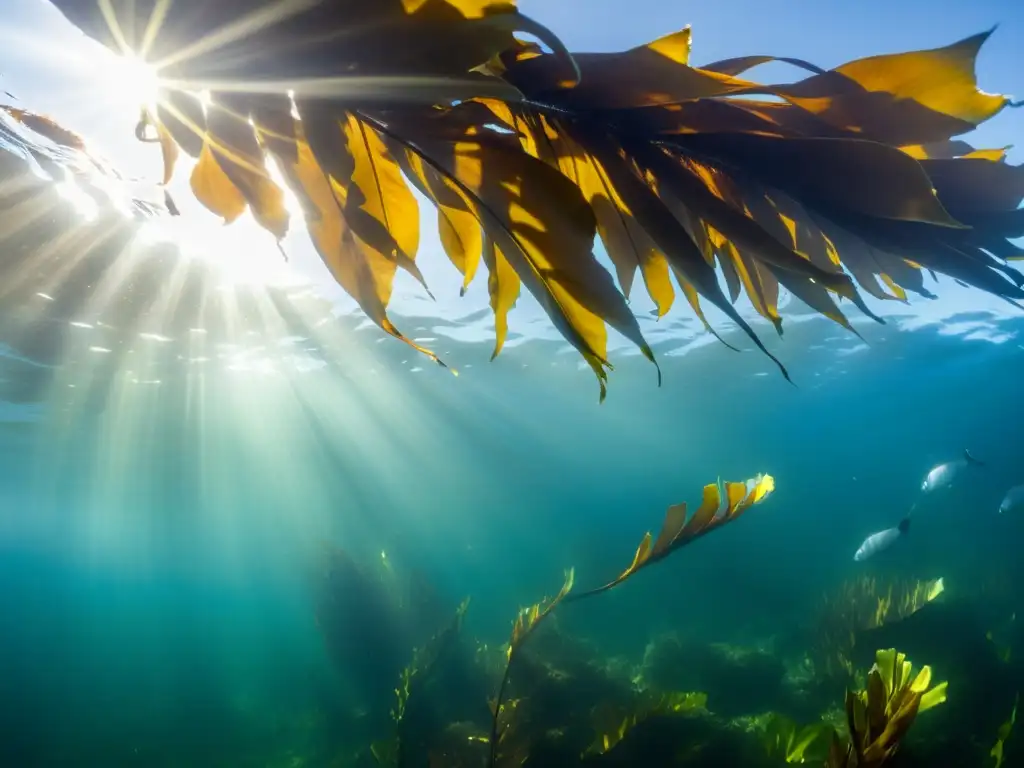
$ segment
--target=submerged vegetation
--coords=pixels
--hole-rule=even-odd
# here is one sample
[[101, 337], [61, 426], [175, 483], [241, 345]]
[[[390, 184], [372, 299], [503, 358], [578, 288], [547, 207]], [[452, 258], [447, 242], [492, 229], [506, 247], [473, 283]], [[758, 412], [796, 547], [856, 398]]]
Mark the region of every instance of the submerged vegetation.
[[[390, 707], [377, 700], [378, 714], [389, 713], [390, 732], [331, 765], [430, 766], [434, 768], [505, 768], [509, 766], [776, 766], [806, 764], [834, 768], [941, 765], [941, 740], [907, 742], [918, 716], [946, 701], [947, 683], [936, 683], [930, 665], [915, 669], [904, 653], [891, 648], [877, 651], [867, 675], [851, 675], [846, 683], [826, 676], [809, 692], [794, 669], [814, 659], [784, 659], [762, 650], [680, 640], [675, 634], [652, 639], [639, 666], [601, 655], [595, 647], [568, 632], [559, 617], [571, 620], [573, 596], [597, 595], [607, 588], [573, 594], [574, 572], [570, 569], [558, 594], [518, 612], [506, 648], [491, 649], [465, 634], [466, 600], [439, 631], [412, 651], [404, 669], [395, 674]], [[896, 622], [903, 626], [942, 591], [942, 581], [916, 583], [875, 579], [843, 585], [827, 603], [833, 614], [845, 617], [855, 638]], [[706, 486], [703, 505], [687, 520], [683, 504], [671, 508], [682, 516], [665, 524], [679, 546], [698, 537], [678, 538], [690, 523], [707, 533], [710, 521], [726, 522], [767, 497], [775, 483], [768, 475], [750, 481]], [[338, 616], [362, 636], [364, 654], [383, 646], [372, 626], [381, 622], [377, 601], [350, 601], [351, 610]], [[990, 725], [999, 740], [983, 754], [1001, 760], [1015, 720], [1015, 708], [1008, 721]], [[967, 706], [982, 682], [953, 683], [953, 697]], [[421, 614], [424, 601], [420, 598], [403, 604], [412, 617]], [[388, 679], [377, 679], [380, 694], [388, 693]], [[810, 642], [821, 629], [811, 623], [806, 639]], [[847, 648], [835, 635], [817, 636], [818, 644], [832, 639]], [[962, 725], [963, 709], [953, 709], [953, 721]], [[654, 551], [647, 537], [639, 552]], [[437, 618], [445, 612], [437, 607], [429, 612]], [[864, 605], [876, 606], [869, 620]]]
[[817, 638], [813, 650], [817, 674], [830, 678], [849, 678], [855, 669], [852, 658], [858, 634], [907, 618], [941, 595], [945, 588], [943, 578], [927, 581], [905, 580], [890, 580], [883, 583], [878, 578], [865, 576], [845, 582], [824, 598], [818, 610], [817, 621]]
[[888, 762], [895, 754], [902, 740], [918, 714], [946, 701], [946, 682], [932, 687], [930, 667], [925, 666], [913, 677], [913, 666], [902, 653], [890, 649], [877, 652], [875, 664], [869, 673], [867, 688], [859, 693], [847, 692], [846, 709], [849, 742], [843, 746], [838, 737], [834, 737], [828, 760], [829, 768], [874, 768]]
[[[1003, 150], [976, 149], [958, 138], [1011, 103], [977, 89], [974, 60], [988, 32], [936, 49], [863, 58], [827, 71], [798, 59], [755, 54], [692, 67], [690, 28], [620, 53], [575, 53], [507, 0], [357, 0], [257, 6], [240, 0], [106, 3], [52, 0], [73, 23], [119, 53], [133, 52], [155, 65], [165, 87], [158, 101], [144, 109], [137, 134], [162, 146], [168, 182], [181, 152], [194, 159], [191, 190], [206, 207], [230, 223], [247, 211], [280, 241], [291, 226], [280, 180], [299, 201], [313, 244], [336, 280], [379, 327], [443, 364], [436, 355], [404, 335], [387, 316], [393, 281], [399, 268], [419, 280], [420, 215], [412, 187], [435, 206], [441, 243], [467, 286], [485, 264], [499, 352], [507, 335], [508, 315], [523, 287], [536, 298], [558, 330], [592, 368], [606, 393], [609, 325], [655, 359], [627, 302], [638, 270], [660, 317], [670, 310], [679, 291], [702, 322], [705, 303], [723, 311], [766, 354], [771, 354], [733, 305], [743, 293], [781, 335], [783, 322], [776, 303], [782, 288], [852, 332], [838, 301], [847, 300], [871, 316], [859, 293], [904, 302], [908, 292], [931, 297], [922, 277], [937, 272], [1014, 302], [1024, 297], [1024, 278], [1006, 262], [1023, 254], [1011, 239], [1024, 235], [1024, 169], [1008, 164]], [[774, 60], [811, 73], [790, 83], [765, 85], [743, 77], [749, 69]], [[75, 135], [23, 112], [10, 112], [62, 144], [82, 148]], [[599, 235], [614, 267], [615, 280], [593, 256], [594, 237]]]

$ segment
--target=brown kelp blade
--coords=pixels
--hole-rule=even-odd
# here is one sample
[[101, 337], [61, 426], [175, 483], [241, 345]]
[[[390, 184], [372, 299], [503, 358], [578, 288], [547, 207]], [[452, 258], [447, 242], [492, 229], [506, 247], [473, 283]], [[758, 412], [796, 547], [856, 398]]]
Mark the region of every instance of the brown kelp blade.
[[[852, 329], [835, 297], [846, 298], [874, 318], [860, 294], [904, 301], [909, 291], [929, 297], [921, 279], [926, 269], [1015, 302], [1024, 297], [1024, 278], [1004, 262], [1022, 255], [1014, 239], [1024, 235], [1024, 178], [1000, 150], [978, 150], [957, 138], [1011, 104], [1008, 98], [981, 92], [973, 70], [988, 31], [939, 48], [862, 58], [827, 71], [797, 58], [743, 55], [701, 68], [691, 66], [689, 28], [618, 53], [570, 54], [553, 33], [520, 13], [511, 0], [359, 0], [253, 4], [244, 0], [110, 0], [105, 9], [77, 0], [52, 0], [73, 23], [120, 54], [125, 43], [159, 67], [167, 88], [139, 136], [162, 146], [168, 180], [177, 148], [198, 159], [192, 189], [205, 205], [228, 222], [248, 212], [279, 240], [289, 228], [288, 215], [265, 161], [271, 156], [302, 205], [306, 227], [335, 279], [380, 328], [409, 344], [387, 315], [397, 269], [423, 281], [416, 259], [419, 217], [410, 182], [437, 208], [437, 226], [445, 252], [461, 273], [463, 292], [484, 262], [499, 352], [507, 334], [509, 313], [524, 286], [597, 376], [603, 399], [610, 366], [607, 329], [612, 327], [655, 359], [626, 303], [638, 267], [659, 318], [674, 304], [675, 283], [706, 328], [702, 304], [710, 302], [771, 356], [735, 303], [745, 291], [756, 311], [782, 331], [777, 299], [781, 285], [823, 315]], [[749, 68], [771, 61], [793, 64], [800, 80], [766, 85], [745, 78]], [[591, 244], [599, 233], [614, 265], [618, 285], [594, 257]], [[37, 120], [37, 128], [69, 147], [78, 139]], [[205, 110], [188, 92], [203, 89], [212, 95]]]
[[631, 565], [617, 577], [603, 586], [571, 596], [568, 601], [575, 601], [607, 591], [617, 586], [645, 567], [663, 559], [673, 552], [739, 517], [751, 507], [764, 501], [775, 490], [775, 481], [771, 475], [762, 474], [744, 482], [732, 482], [709, 484], [704, 487], [702, 504], [689, 518], [685, 502], [668, 508], [661, 531], [655, 541], [649, 531], [639, 545]]
[[524, 32], [538, 38], [562, 59], [570, 74], [570, 83], [576, 76], [576, 67], [561, 41], [544, 26], [517, 11], [514, 0], [347, 0], [340, 2], [306, 0], [284, 3], [254, 3], [250, 0], [174, 0], [111, 0], [105, 3], [53, 0], [53, 4], [81, 30], [120, 55], [126, 47], [159, 66], [164, 77], [185, 81], [293, 82], [339, 75], [406, 75], [461, 76], [515, 44], [515, 32]]

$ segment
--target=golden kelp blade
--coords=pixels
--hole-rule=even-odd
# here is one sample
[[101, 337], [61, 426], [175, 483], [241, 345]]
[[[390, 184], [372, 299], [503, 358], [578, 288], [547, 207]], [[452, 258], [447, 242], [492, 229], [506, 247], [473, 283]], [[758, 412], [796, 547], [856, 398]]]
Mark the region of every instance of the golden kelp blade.
[[970, 131], [1011, 103], [1007, 97], [984, 93], [978, 89], [975, 73], [976, 57], [981, 47], [991, 34], [991, 30], [942, 48], [898, 54], [873, 56], [847, 63], [833, 70], [815, 75], [791, 86], [776, 86], [770, 91], [828, 123], [851, 134], [892, 145], [917, 144], [942, 141]]
[[711, 484], [704, 487], [702, 504], [694, 514], [688, 518], [686, 503], [669, 507], [661, 530], [656, 540], [652, 540], [651, 532], [645, 534], [630, 566], [611, 582], [597, 588], [571, 596], [568, 601], [575, 601], [607, 591], [621, 584], [641, 569], [666, 557], [673, 552], [741, 516], [747, 509], [764, 501], [776, 489], [773, 476], [762, 474], [744, 482], [728, 482], [723, 485]]
[[576, 347], [595, 372], [604, 391], [604, 369], [608, 368], [606, 322], [636, 344], [653, 363], [654, 357], [624, 299], [603, 267], [596, 261], [591, 250], [596, 227], [594, 214], [579, 190], [569, 179], [547, 164], [520, 153], [518, 143], [487, 137], [471, 129], [462, 140], [452, 145], [421, 141], [415, 146], [433, 159], [470, 199], [484, 231], [562, 333]]
[[[1022, 174], [997, 151], [979, 151], [953, 138], [998, 113], [1010, 100], [979, 91], [973, 66], [988, 32], [942, 48], [859, 59], [828, 71], [796, 58], [744, 55], [701, 68], [689, 66], [691, 41], [688, 28], [619, 53], [570, 55], [554, 35], [501, 0], [354, 0], [289, 4], [287, 11], [237, 0], [179, 0], [169, 5], [156, 39], [145, 39], [156, 0], [110, 0], [129, 45], [144, 43], [172, 87], [155, 111], [166, 159], [170, 139], [199, 160], [195, 188], [206, 205], [229, 221], [244, 207], [279, 238], [288, 227], [279, 192], [265, 174], [264, 152], [293, 165], [296, 130], [286, 91], [294, 91], [313, 168], [325, 176], [342, 224], [317, 225], [318, 205], [303, 205], [309, 229], [338, 230], [330, 251], [323, 230], [313, 238], [335, 277], [382, 329], [404, 339], [385, 314], [396, 267], [423, 279], [415, 263], [414, 201], [404, 181], [409, 180], [435, 205], [442, 246], [469, 286], [481, 259], [487, 264], [498, 352], [507, 333], [507, 315], [524, 285], [595, 373], [604, 397], [609, 366], [607, 324], [654, 357], [626, 303], [638, 266], [659, 317], [674, 303], [673, 274], [687, 302], [709, 330], [701, 302], [714, 304], [785, 371], [733, 305], [745, 291], [756, 310], [780, 331], [779, 286], [853, 332], [837, 300], [844, 297], [875, 320], [856, 287], [879, 299], [904, 301], [909, 291], [928, 297], [922, 273], [940, 273], [1013, 302], [1024, 300], [1024, 278], [1005, 261], [1024, 256], [1015, 239], [1024, 236]], [[73, 23], [120, 52], [104, 15], [75, 0], [54, 0]], [[796, 82], [764, 85], [739, 76], [766, 61], [786, 62], [811, 73]], [[614, 265], [620, 290], [590, 252], [594, 233], [600, 234]], [[207, 82], [215, 107], [208, 115], [179, 90]], [[277, 94], [243, 92], [247, 82], [278, 89]], [[538, 37], [544, 46], [515, 38], [518, 31]]]
[[278, 158], [290, 186], [303, 202], [313, 243], [334, 278], [355, 299], [366, 314], [385, 331], [443, 365], [434, 353], [416, 344], [402, 334], [388, 318], [386, 310], [398, 264], [397, 258], [389, 258], [364, 240], [351, 229], [348, 217], [349, 189], [325, 174], [317, 163], [311, 147], [300, 134], [296, 144], [294, 161]]

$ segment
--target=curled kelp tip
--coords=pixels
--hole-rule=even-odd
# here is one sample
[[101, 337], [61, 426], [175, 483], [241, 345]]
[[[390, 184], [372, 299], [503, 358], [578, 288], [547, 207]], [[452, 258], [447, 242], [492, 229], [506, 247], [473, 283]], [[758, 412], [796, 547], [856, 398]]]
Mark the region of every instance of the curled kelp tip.
[[[199, 159], [191, 181], [195, 197], [227, 223], [247, 212], [280, 240], [289, 228], [281, 190], [266, 170], [271, 159], [298, 200], [314, 246], [336, 281], [379, 327], [399, 339], [387, 316], [396, 271], [407, 271], [431, 294], [416, 263], [420, 214], [410, 184], [434, 206], [443, 250], [462, 276], [462, 296], [483, 262], [495, 324], [494, 356], [502, 350], [510, 311], [524, 288], [597, 376], [602, 401], [607, 391], [609, 326], [625, 336], [657, 365], [627, 303], [637, 273], [661, 318], [673, 306], [678, 289], [704, 326], [703, 303], [721, 309], [792, 384], [790, 375], [733, 305], [743, 294], [780, 335], [779, 293], [783, 287], [821, 315], [853, 331], [838, 302], [845, 299], [877, 321], [861, 296], [906, 302], [908, 291], [928, 297], [921, 274], [938, 273], [1016, 304], [1024, 297], [1024, 279], [1004, 261], [1021, 255], [1013, 240], [1024, 234], [1021, 197], [1004, 152], [969, 149], [959, 138], [1015, 101], [979, 90], [974, 63], [992, 29], [940, 48], [864, 57], [827, 71], [801, 59], [749, 55], [693, 68], [690, 27], [618, 53], [571, 53], [552, 31], [519, 13], [511, 0], [366, 0], [343, 4], [312, 3], [228, 46], [237, 56], [219, 64], [209, 51], [167, 67], [168, 82], [219, 81], [205, 107], [180, 92], [167, 92], [152, 116], [165, 158], [165, 184], [176, 147]], [[165, 10], [169, 39], [152, 41], [153, 55], [174, 54], [176, 39], [201, 39], [211, 26], [198, 0], [180, 0]], [[287, 83], [338, 80], [345, 73], [363, 85], [346, 94], [244, 93], [229, 82]], [[112, 47], [107, 20], [73, 0], [53, 0], [78, 27]], [[739, 76], [768, 61], [788, 62], [804, 75], [793, 82], [764, 85]], [[311, 29], [345, 34], [346, 46], [294, 46]], [[239, 22], [248, 4], [229, 1], [216, 6], [216, 26]], [[123, 14], [129, 40], [143, 40], [145, 13]], [[596, 260], [591, 244], [599, 236], [612, 262], [614, 277]], [[429, 97], [402, 88], [403, 79], [430, 79]]]

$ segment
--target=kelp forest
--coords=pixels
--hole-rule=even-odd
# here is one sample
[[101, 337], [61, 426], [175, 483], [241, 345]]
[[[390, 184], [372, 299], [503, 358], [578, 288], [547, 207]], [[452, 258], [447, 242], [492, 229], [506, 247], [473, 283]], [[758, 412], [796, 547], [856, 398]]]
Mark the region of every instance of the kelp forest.
[[[1021, 751], [1012, 738], [1021, 674], [1015, 654], [1020, 647], [1012, 593], [994, 583], [948, 595], [943, 580], [856, 578], [841, 584], [804, 609], [805, 621], [784, 642], [774, 637], [748, 647], [703, 641], [683, 631], [652, 636], [640, 658], [607, 657], [593, 641], [564, 629], [562, 619], [580, 601], [599, 597], [640, 571], [763, 502], [775, 487], [770, 475], [748, 481], [706, 485], [701, 505], [689, 515], [685, 503], [669, 508], [658, 536], [644, 535], [632, 562], [608, 583], [588, 589], [570, 568], [558, 593], [518, 612], [506, 644], [494, 647], [476, 640], [463, 629], [464, 618], [483, 594], [447, 610], [414, 579], [403, 581], [386, 561], [360, 565], [338, 549], [326, 554], [317, 612], [323, 639], [344, 676], [356, 675], [367, 707], [356, 721], [338, 727], [351, 741], [350, 752], [313, 760], [322, 765], [459, 767], [612, 765], [633, 766], [779, 766], [798, 763], [836, 768], [858, 766], [1012, 765]], [[999, 608], [989, 615], [975, 610], [981, 597]], [[404, 647], [396, 638], [421, 637], [415, 648]], [[943, 672], [941, 681], [928, 660]]]

